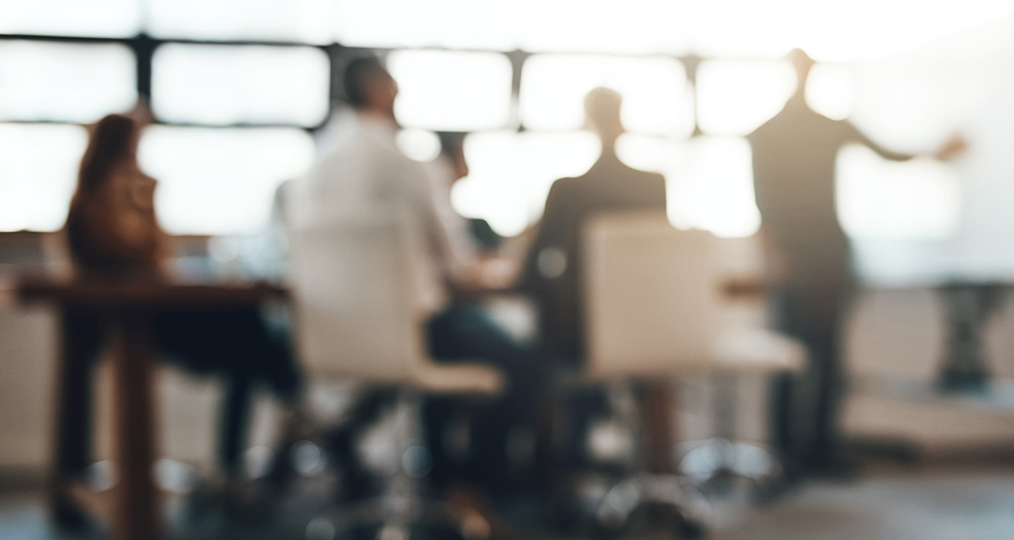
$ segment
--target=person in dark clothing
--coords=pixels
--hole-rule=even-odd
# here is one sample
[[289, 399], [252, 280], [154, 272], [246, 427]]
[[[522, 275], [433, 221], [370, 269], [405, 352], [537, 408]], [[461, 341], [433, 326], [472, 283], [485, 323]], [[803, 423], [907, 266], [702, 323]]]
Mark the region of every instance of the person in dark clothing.
[[[164, 279], [162, 270], [165, 238], [157, 222], [153, 203], [156, 181], [139, 170], [136, 159], [136, 146], [141, 131], [137, 121], [125, 115], [108, 115], [96, 124], [81, 165], [76, 193], [72, 200], [65, 228], [75, 269], [80, 279], [155, 281]], [[218, 453], [219, 465], [231, 480], [242, 474], [241, 458], [249, 415], [252, 385], [265, 382], [285, 403], [295, 402], [301, 388], [301, 378], [288, 345], [273, 336], [255, 308], [232, 308], [195, 311], [167, 310], [153, 314], [152, 331], [157, 348], [169, 360], [194, 373], [221, 376], [227, 383], [227, 396], [223, 405]], [[111, 324], [101, 314], [68, 308], [61, 319], [65, 329], [64, 387], [60, 405], [64, 413], [73, 415], [77, 433], [61, 449], [61, 465], [57, 475], [68, 481], [81, 474], [90, 461], [90, 430], [91, 372], [109, 338]]]
[[[780, 330], [803, 341], [810, 353], [808, 372], [799, 378], [788, 374], [775, 381], [773, 392], [774, 406], [772, 422], [776, 445], [790, 470], [828, 471], [841, 465], [841, 448], [835, 422], [845, 383], [840, 351], [840, 332], [855, 284], [849, 242], [838, 221], [835, 192], [835, 161], [841, 146], [851, 142], [864, 144], [886, 159], [900, 161], [914, 157], [887, 150], [866, 137], [847, 121], [834, 121], [811, 110], [805, 102], [805, 84], [813, 62], [801, 49], [789, 53], [798, 75], [798, 87], [781, 112], [761, 126], [748, 137], [752, 147], [755, 196], [762, 218], [761, 236], [774, 283], [773, 312]], [[963, 140], [955, 136], [936, 153], [937, 159], [948, 159], [964, 149]]]
[[[620, 115], [622, 97], [611, 89], [595, 88], [586, 96], [585, 106], [588, 123], [601, 140], [601, 156], [588, 172], [577, 178], [563, 178], [554, 182], [548, 195], [543, 217], [523, 267], [519, 283], [521, 289], [532, 295], [540, 309], [540, 353], [558, 368], [575, 368], [583, 363], [585, 352], [582, 270], [583, 266], [582, 229], [590, 217], [601, 213], [630, 210], [656, 210], [662, 213], [666, 207], [666, 187], [663, 175], [633, 169], [620, 161], [615, 152], [615, 142], [624, 131]], [[570, 412], [569, 433], [563, 437], [567, 448], [565, 459], [576, 465], [587, 462], [585, 438], [591, 423], [597, 418], [609, 414], [607, 402], [602, 392], [594, 389], [573, 392], [565, 398]], [[648, 385], [646, 396], [651, 403], [665, 404], [667, 393], [663, 385]], [[667, 428], [658, 426], [658, 441], [666, 438]], [[654, 414], [652, 418], [664, 418], [664, 414]]]
[[588, 122], [602, 142], [601, 156], [588, 172], [577, 178], [563, 178], [554, 182], [548, 194], [544, 214], [534, 241], [523, 267], [520, 279], [521, 288], [534, 296], [541, 310], [541, 346], [543, 353], [566, 363], [579, 363], [584, 355], [584, 343], [582, 291], [582, 228], [589, 217], [599, 213], [614, 211], [651, 209], [664, 211], [666, 207], [665, 178], [659, 174], [636, 170], [622, 163], [615, 153], [615, 143], [624, 130], [620, 119], [621, 97], [616, 91], [597, 87], [586, 96], [585, 105]]

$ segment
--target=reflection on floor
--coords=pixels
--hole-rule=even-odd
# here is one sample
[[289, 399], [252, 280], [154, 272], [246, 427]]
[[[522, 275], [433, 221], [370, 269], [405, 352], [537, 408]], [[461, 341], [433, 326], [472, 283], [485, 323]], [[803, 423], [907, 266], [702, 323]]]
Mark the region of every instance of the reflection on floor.
[[[714, 540], [993, 540], [1009, 540], [1014, 537], [1014, 468], [971, 471], [948, 469], [869, 472], [860, 479], [844, 482], [814, 481], [790, 493], [777, 502], [758, 508], [726, 500], [716, 503], [716, 526], [710, 538]], [[219, 523], [209, 522], [196, 527], [173, 520], [174, 538], [193, 540], [214, 538], [275, 539], [303, 538], [303, 526], [320, 504], [309, 504], [305, 501], [289, 501], [271, 526], [255, 525], [225, 527]], [[0, 539], [46, 540], [63, 538], [47, 527], [41, 495], [34, 493], [0, 493]]]

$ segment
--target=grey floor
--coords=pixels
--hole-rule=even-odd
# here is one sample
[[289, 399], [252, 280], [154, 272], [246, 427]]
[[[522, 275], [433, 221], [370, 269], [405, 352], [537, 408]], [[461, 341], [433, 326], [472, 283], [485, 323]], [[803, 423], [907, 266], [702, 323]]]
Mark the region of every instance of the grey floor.
[[768, 508], [735, 507], [719, 513], [720, 524], [712, 538], [716, 540], [813, 540], [1007, 540], [1014, 539], [1014, 470], [964, 471], [881, 472], [864, 479], [845, 483], [814, 483], [794, 493]]
[[[814, 481], [788, 494], [777, 502], [760, 508], [732, 501], [716, 502], [715, 528], [710, 538], [719, 540], [1014, 540], [1014, 468], [1002, 468], [971, 470], [967, 469], [931, 469], [891, 470], [867, 473], [858, 479], [846, 482]], [[47, 527], [41, 495], [22, 492], [0, 494], [0, 539], [47, 540], [60, 538]], [[264, 528], [228, 531], [211, 529], [172, 536], [182, 538], [298, 538], [297, 530], [291, 524], [273, 532]]]

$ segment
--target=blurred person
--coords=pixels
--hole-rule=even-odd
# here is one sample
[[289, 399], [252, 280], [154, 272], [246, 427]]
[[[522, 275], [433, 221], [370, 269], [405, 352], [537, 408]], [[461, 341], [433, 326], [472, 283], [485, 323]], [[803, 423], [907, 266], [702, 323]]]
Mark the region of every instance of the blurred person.
[[[77, 187], [71, 202], [65, 229], [75, 270], [82, 279], [153, 282], [165, 279], [164, 269], [166, 237], [157, 222], [153, 198], [158, 183], [140, 170], [135, 156], [142, 125], [132, 117], [114, 114], [104, 117], [94, 126], [80, 169]], [[231, 486], [239, 481], [253, 384], [266, 383], [285, 403], [294, 403], [300, 388], [300, 377], [287, 344], [273, 338], [256, 310], [239, 308], [194, 311], [162, 310], [153, 316], [153, 336], [158, 348], [169, 360], [194, 373], [220, 375], [227, 383], [227, 393], [219, 421], [218, 461]], [[69, 342], [64, 345], [70, 356], [63, 367], [70, 372], [62, 378], [71, 385], [61, 397], [63, 414], [72, 415], [76, 431], [61, 452], [59, 480], [72, 480], [90, 464], [90, 432], [91, 372], [110, 333], [109, 322], [95, 312], [67, 311], [62, 322]]]
[[625, 132], [620, 117], [622, 102], [620, 94], [608, 88], [596, 88], [589, 92], [584, 100], [588, 126], [597, 134], [601, 142], [601, 155], [594, 165], [581, 177], [557, 179], [552, 185], [547, 198], [543, 216], [523, 267], [520, 281], [522, 288], [532, 293], [539, 303], [541, 314], [542, 349], [548, 354], [565, 362], [579, 362], [584, 356], [584, 330], [581, 291], [582, 246], [581, 229], [588, 218], [596, 214], [614, 211], [651, 209], [664, 211], [666, 207], [665, 181], [663, 175], [633, 169], [620, 161], [615, 152], [616, 140]]
[[434, 192], [439, 213], [445, 222], [451, 235], [468, 242], [483, 255], [492, 255], [498, 252], [503, 244], [503, 238], [492, 229], [486, 220], [479, 218], [467, 218], [460, 216], [451, 204], [451, 190], [455, 184], [469, 175], [469, 169], [464, 150], [464, 143], [467, 133], [457, 132], [439, 132], [438, 136], [440, 143], [440, 153], [438, 157], [427, 164], [434, 184]]
[[[614, 90], [600, 87], [589, 91], [584, 102], [588, 127], [596, 133], [601, 142], [601, 155], [594, 165], [581, 177], [557, 179], [552, 185], [546, 201], [544, 213], [522, 270], [520, 288], [533, 295], [540, 310], [540, 351], [555, 364], [574, 367], [581, 364], [585, 354], [582, 285], [583, 254], [582, 229], [590, 217], [603, 213], [631, 210], [656, 210], [664, 213], [666, 206], [665, 178], [660, 174], [636, 170], [621, 162], [616, 153], [616, 140], [625, 132], [621, 120], [622, 96]], [[569, 460], [585, 460], [584, 438], [593, 417], [606, 414], [605, 398], [601, 392], [593, 391], [576, 397], [570, 406], [576, 415], [573, 433], [567, 436]], [[644, 412], [654, 430], [649, 454], [653, 456], [664, 446], [663, 454], [668, 454], [668, 430], [660, 425], [665, 423], [666, 390], [664, 384], [649, 385]], [[652, 456], [653, 466], [657, 469], [665, 467]]]
[[[774, 384], [773, 428], [776, 446], [791, 471], [839, 471], [844, 465], [836, 420], [845, 382], [840, 353], [840, 333], [855, 283], [849, 242], [837, 219], [835, 192], [835, 161], [840, 148], [847, 143], [863, 143], [884, 158], [895, 161], [908, 160], [914, 156], [889, 151], [868, 138], [847, 121], [834, 121], [809, 109], [805, 100], [806, 80], [814, 62], [799, 48], [788, 55], [797, 72], [798, 87], [781, 112], [748, 136], [752, 149], [756, 202], [762, 217], [761, 235], [774, 287], [772, 309], [781, 330], [802, 340], [809, 349], [810, 362], [805, 376], [783, 375]], [[961, 137], [953, 137], [935, 154], [938, 159], [947, 160], [961, 152], [965, 145]]]
[[[504, 484], [507, 474], [506, 440], [513, 424], [534, 413], [540, 383], [539, 368], [530, 351], [515, 341], [472, 298], [481, 292], [504, 288], [511, 280], [500, 264], [486, 265], [466, 239], [461, 217], [450, 208], [448, 183], [433, 179], [424, 165], [405, 156], [394, 143], [398, 128], [394, 113], [397, 85], [380, 60], [372, 56], [352, 60], [346, 68], [342, 82], [353, 114], [340, 114], [329, 149], [307, 177], [292, 186], [289, 219], [295, 229], [312, 228], [345, 218], [367, 215], [375, 208], [393, 207], [406, 218], [421, 240], [413, 246], [418, 294], [417, 306], [424, 317], [431, 356], [440, 361], [486, 361], [506, 371], [510, 390], [472, 426], [474, 471], [489, 488]], [[434, 481], [447, 480], [441, 446], [443, 425], [449, 409], [437, 400], [429, 400], [426, 414], [431, 450], [434, 454]]]

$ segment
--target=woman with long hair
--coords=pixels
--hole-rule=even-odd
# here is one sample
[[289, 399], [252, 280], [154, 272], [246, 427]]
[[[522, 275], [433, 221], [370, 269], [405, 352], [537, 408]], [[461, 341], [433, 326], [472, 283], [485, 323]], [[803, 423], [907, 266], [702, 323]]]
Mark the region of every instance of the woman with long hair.
[[154, 209], [155, 180], [142, 172], [137, 164], [136, 151], [139, 134], [136, 121], [131, 117], [120, 115], [107, 115], [94, 126], [91, 138], [81, 164], [77, 188], [71, 203], [66, 227], [72, 255], [78, 270], [93, 277], [157, 276], [162, 252], [163, 234], [158, 225]]
[[[73, 263], [80, 279], [163, 280], [164, 236], [158, 224], [153, 204], [157, 181], [140, 171], [136, 154], [141, 124], [131, 117], [115, 114], [106, 116], [95, 125], [81, 164], [77, 188], [72, 200], [65, 228]], [[219, 423], [221, 428], [217, 459], [230, 484], [241, 477], [241, 460], [250, 408], [250, 393], [252, 385], [265, 382], [284, 402], [294, 403], [302, 383], [288, 345], [272, 336], [256, 308], [225, 308], [196, 310], [164, 309], [154, 314], [152, 323], [156, 345], [164, 357], [192, 372], [220, 376], [228, 386]], [[91, 367], [96, 361], [109, 334], [109, 322], [99, 314], [70, 308], [63, 315], [66, 354], [62, 411], [71, 417], [72, 434], [65, 436], [57, 473], [57, 484], [78, 476], [91, 461], [89, 453], [91, 424], [89, 414]], [[74, 511], [68, 500], [62, 499], [58, 485], [56, 507], [60, 520], [73, 525]]]

